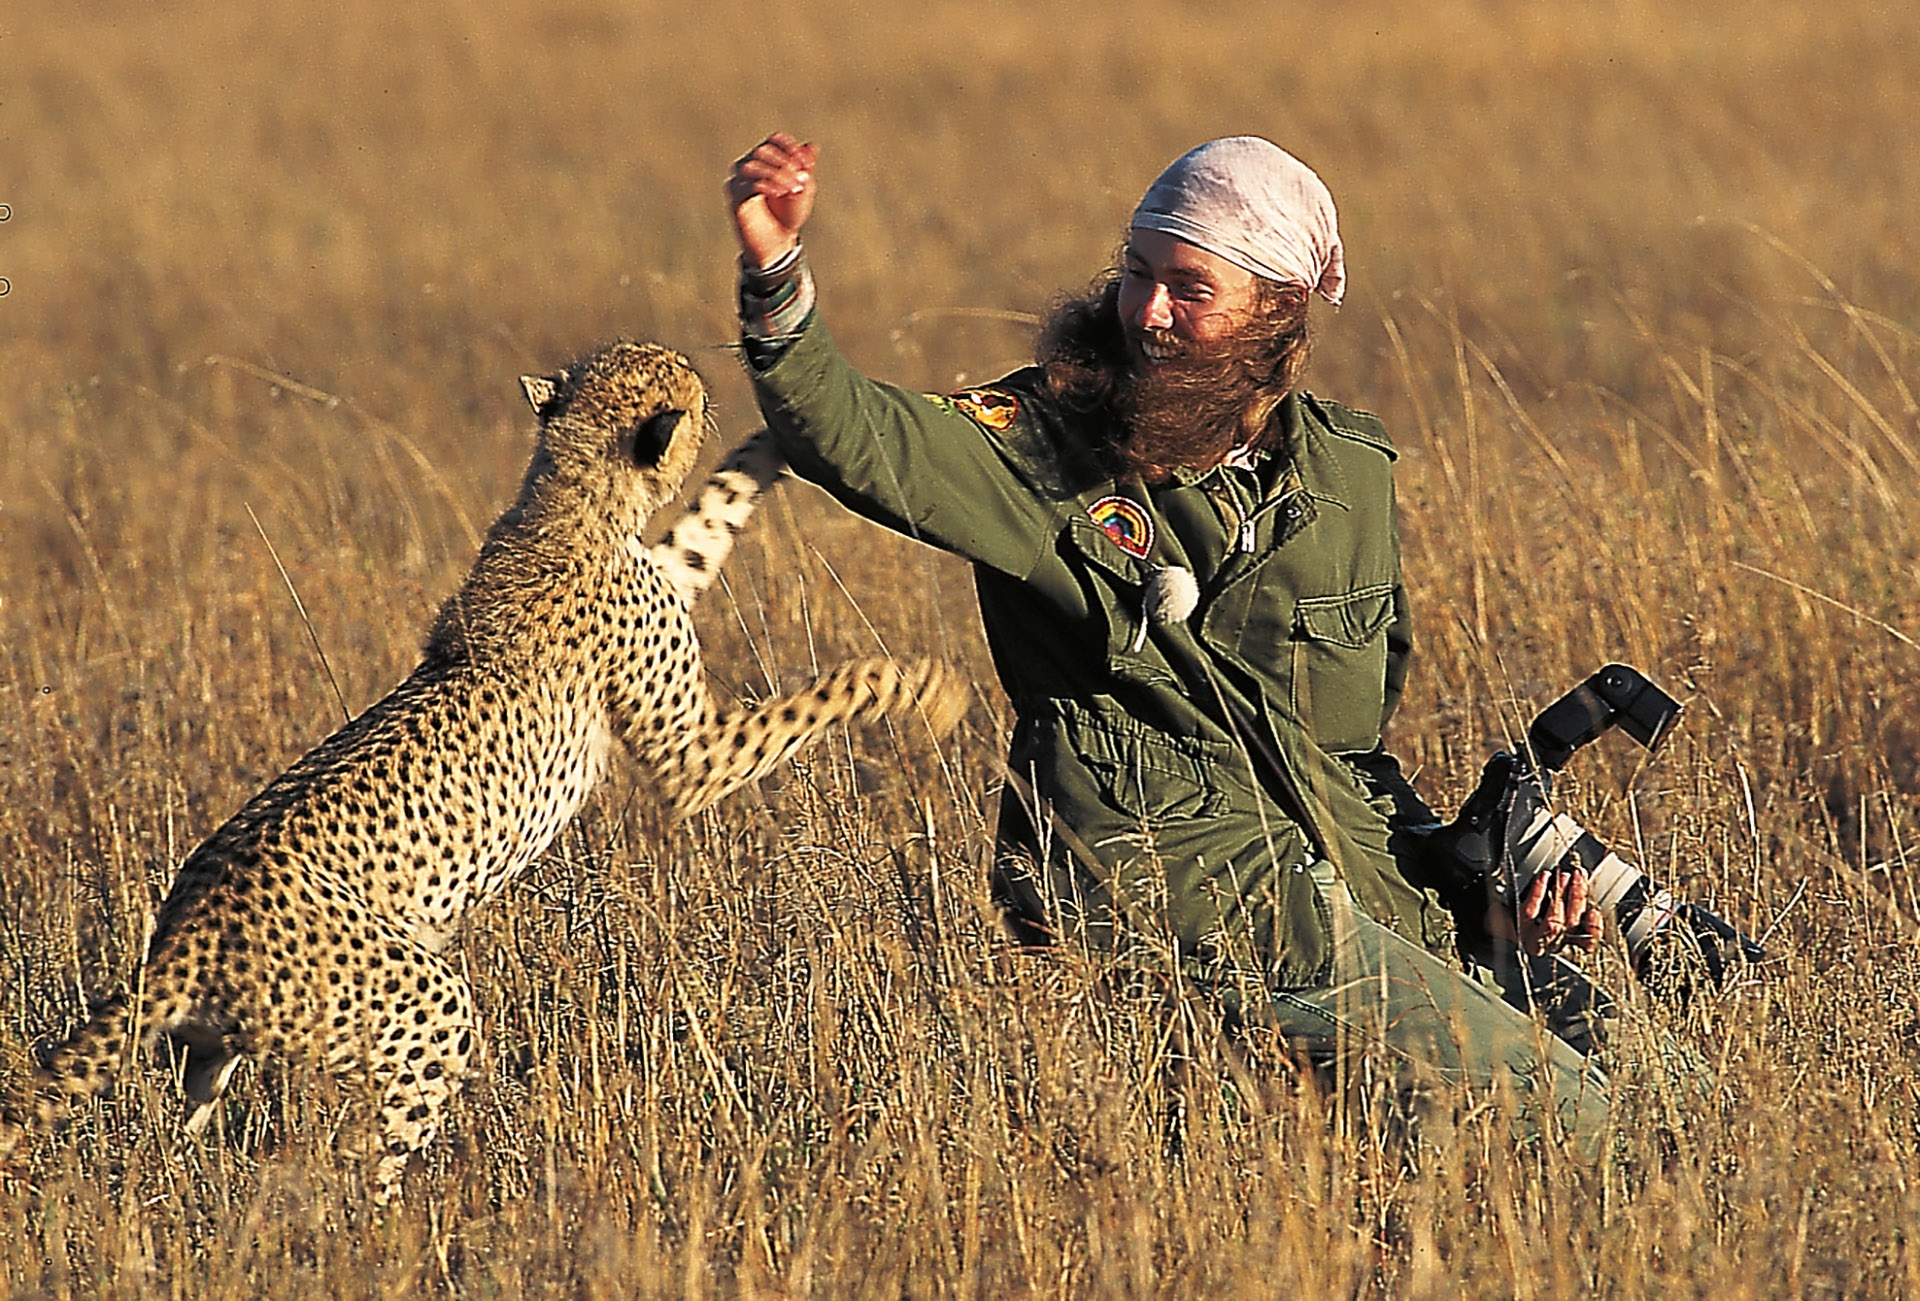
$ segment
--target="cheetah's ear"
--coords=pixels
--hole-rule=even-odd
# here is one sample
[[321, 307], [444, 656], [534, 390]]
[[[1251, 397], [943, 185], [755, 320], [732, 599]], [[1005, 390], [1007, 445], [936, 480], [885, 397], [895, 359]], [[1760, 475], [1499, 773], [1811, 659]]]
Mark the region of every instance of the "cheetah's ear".
[[526, 395], [537, 417], [543, 421], [551, 415], [555, 407], [565, 378], [564, 374], [552, 376], [522, 376], [520, 380]]

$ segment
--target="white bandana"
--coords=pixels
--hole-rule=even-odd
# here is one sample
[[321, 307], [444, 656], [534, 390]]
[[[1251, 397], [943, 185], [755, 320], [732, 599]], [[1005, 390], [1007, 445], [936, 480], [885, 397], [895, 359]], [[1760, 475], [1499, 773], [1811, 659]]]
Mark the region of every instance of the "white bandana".
[[1171, 234], [1263, 278], [1310, 288], [1337, 306], [1344, 293], [1345, 271], [1334, 203], [1326, 186], [1311, 169], [1271, 142], [1251, 135], [1214, 140], [1195, 148], [1171, 164], [1152, 184], [1133, 214], [1130, 226]]

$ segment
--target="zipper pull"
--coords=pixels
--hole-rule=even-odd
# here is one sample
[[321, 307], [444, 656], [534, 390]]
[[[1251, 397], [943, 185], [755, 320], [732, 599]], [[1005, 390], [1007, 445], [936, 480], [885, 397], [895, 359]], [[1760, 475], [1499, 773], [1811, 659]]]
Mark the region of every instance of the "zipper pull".
[[1239, 550], [1243, 553], [1252, 553], [1255, 548], [1255, 522], [1251, 514], [1243, 521], [1240, 529]]

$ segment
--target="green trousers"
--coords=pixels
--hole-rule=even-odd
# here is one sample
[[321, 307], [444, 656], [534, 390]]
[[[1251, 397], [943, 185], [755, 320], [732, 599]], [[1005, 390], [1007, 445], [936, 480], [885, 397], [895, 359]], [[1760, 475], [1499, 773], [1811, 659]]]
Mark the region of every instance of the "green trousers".
[[[1483, 1095], [1510, 1090], [1520, 1135], [1563, 1134], [1587, 1159], [1598, 1159], [1608, 1145], [1609, 1080], [1590, 1054], [1604, 998], [1568, 964], [1510, 954], [1475, 977], [1380, 926], [1357, 907], [1330, 865], [1321, 862], [1309, 869], [1330, 915], [1334, 954], [1329, 984], [1270, 992], [1269, 1025], [1346, 1091], [1359, 1080], [1390, 1081], [1403, 1098], [1432, 1088]], [[1243, 1009], [1252, 1021], [1264, 1020], [1254, 1008]], [[1530, 1007], [1542, 1013], [1540, 1020], [1519, 1008]]]

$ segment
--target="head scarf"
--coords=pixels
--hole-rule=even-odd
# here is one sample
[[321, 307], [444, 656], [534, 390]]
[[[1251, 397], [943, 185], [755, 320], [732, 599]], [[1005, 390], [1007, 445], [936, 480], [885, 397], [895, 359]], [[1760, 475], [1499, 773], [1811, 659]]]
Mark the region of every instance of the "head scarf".
[[1338, 305], [1345, 288], [1344, 260], [1332, 195], [1313, 170], [1271, 142], [1252, 135], [1217, 139], [1193, 149], [1170, 165], [1152, 184], [1134, 212], [1130, 226], [1171, 234], [1265, 279], [1304, 286]]

